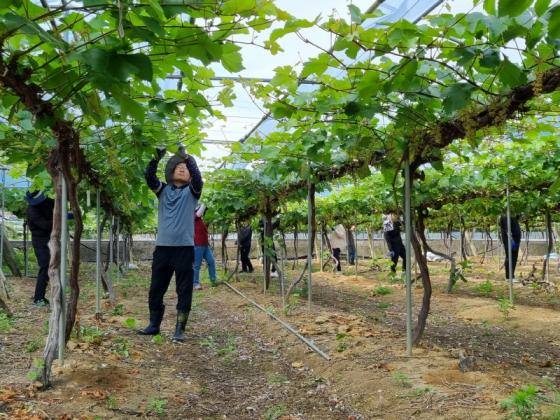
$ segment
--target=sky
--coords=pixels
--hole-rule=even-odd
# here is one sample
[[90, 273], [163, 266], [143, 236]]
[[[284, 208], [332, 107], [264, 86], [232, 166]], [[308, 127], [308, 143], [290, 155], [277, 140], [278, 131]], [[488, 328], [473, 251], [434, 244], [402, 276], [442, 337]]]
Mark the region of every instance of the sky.
[[[303, 63], [309, 58], [317, 56], [321, 52], [317, 48], [305, 43], [293, 33], [282, 38], [279, 42], [284, 51], [274, 55], [264, 49], [253, 46], [242, 46], [242, 55], [245, 69], [237, 75], [246, 77], [273, 78], [275, 67], [290, 65], [296, 69], [301, 69]], [[210, 120], [209, 126], [205, 131], [206, 139], [233, 142], [238, 141], [246, 135], [262, 118], [267, 110], [256, 104], [240, 84], [235, 83], [235, 91], [237, 97], [232, 108], [218, 108], [228, 117], [226, 121], [215, 119]], [[277, 0], [276, 5], [296, 17], [312, 20], [318, 16], [323, 21], [333, 14], [349, 19], [348, 5], [352, 4], [358, 7], [363, 12], [374, 3], [374, 0]], [[200, 160], [202, 169], [209, 169], [218, 165], [222, 162], [222, 158], [229, 154], [229, 146], [221, 144], [206, 144], [206, 149], [203, 153]], [[302, 35], [326, 49], [331, 47], [333, 40], [329, 34], [317, 28], [309, 28], [301, 31]], [[473, 8], [473, 0], [452, 0], [443, 3], [435, 8], [434, 12], [445, 11], [447, 6], [452, 13], [470, 12]], [[434, 0], [386, 0], [386, 4], [402, 5], [403, 10], [414, 12], [425, 4]], [[219, 65], [213, 65], [216, 76], [235, 76], [225, 70]], [[255, 39], [261, 42], [268, 37], [269, 32], [264, 32]]]

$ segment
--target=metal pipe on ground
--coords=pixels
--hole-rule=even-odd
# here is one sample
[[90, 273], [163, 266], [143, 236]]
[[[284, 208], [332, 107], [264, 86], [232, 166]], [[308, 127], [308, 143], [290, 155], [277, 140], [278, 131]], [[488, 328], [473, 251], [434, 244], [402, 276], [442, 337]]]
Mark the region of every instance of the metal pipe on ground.
[[273, 319], [281, 324], [285, 328], [297, 337], [301, 341], [318, 354], [326, 360], [330, 361], [332, 359], [320, 349], [311, 341], [307, 339], [300, 334], [290, 325], [270, 312], [237, 289], [227, 282], [224, 282], [224, 284], [233, 291], [248, 301], [253, 305], [268, 315]]

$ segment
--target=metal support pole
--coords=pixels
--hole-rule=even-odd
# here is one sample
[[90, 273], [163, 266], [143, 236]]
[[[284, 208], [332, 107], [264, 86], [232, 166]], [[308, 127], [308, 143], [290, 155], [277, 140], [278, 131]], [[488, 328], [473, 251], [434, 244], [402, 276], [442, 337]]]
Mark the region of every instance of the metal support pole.
[[319, 267], [319, 271], [320, 269], [322, 274], [323, 270], [323, 231], [322, 228], [320, 233], [319, 231], [319, 262], [320, 266]]
[[114, 221], [115, 217], [111, 215], [111, 221], [109, 239], [109, 267], [111, 267], [113, 263], [113, 253], [114, 237], [113, 233], [114, 227]]
[[407, 150], [407, 157], [405, 163], [405, 189], [404, 193], [405, 197], [405, 216], [405, 230], [406, 240], [405, 244], [406, 262], [406, 348], [408, 357], [412, 355], [412, 293], [411, 270], [411, 247], [412, 225], [411, 198], [411, 190], [410, 167], [408, 152]]
[[28, 254], [27, 233], [27, 220], [24, 220], [23, 229], [24, 250], [24, 277], [28, 277], [29, 273], [28, 272]]
[[287, 243], [283, 242], [283, 247], [282, 245], [280, 254], [281, 258], [281, 270], [280, 281], [282, 300], [282, 304], [284, 308], [286, 306], [285, 293], [285, 260], [287, 257], [286, 253], [287, 254], [286, 244]]
[[267, 220], [266, 216], [263, 216], [263, 241], [262, 245], [263, 257], [263, 293], [266, 294], [267, 288], [266, 282], [267, 276], [267, 238], [266, 234], [267, 230]]
[[60, 214], [61, 220], [61, 245], [60, 268], [59, 274], [61, 287], [61, 308], [59, 322], [59, 335], [58, 356], [61, 366], [64, 362], [65, 339], [66, 321], [66, 297], [65, 293], [66, 285], [67, 249], [68, 236], [67, 221], [67, 185], [63, 174], [61, 173], [61, 210]]
[[101, 190], [97, 189], [96, 196], [96, 312], [95, 316], [97, 320], [101, 318], [101, 307], [100, 303], [101, 287], [101, 238], [102, 234], [101, 230], [100, 211], [100, 191]]
[[[500, 232], [500, 216], [498, 216], [497, 221], [496, 231], [497, 235], [497, 243], [500, 244], [502, 243]], [[502, 254], [501, 248], [502, 247], [498, 246], [498, 252], [497, 250], [498, 258], [498, 271], [501, 265], [501, 252]]]
[[355, 275], [357, 278], [358, 270], [358, 261], [359, 257], [358, 246], [358, 232], [356, 228], [354, 231], [354, 240], [355, 246], [354, 244], [355, 253], [354, 251], [355, 269]]
[[510, 301], [512, 305], [514, 303], [513, 284], [513, 277], [512, 244], [511, 221], [510, 202], [510, 198], [509, 183], [507, 183], [506, 186], [507, 224], [507, 245], [508, 267], [508, 273], [509, 291]]
[[[547, 247], [547, 254], [545, 258], [546, 258], [546, 267], [545, 276], [546, 282], [550, 284], [550, 280], [549, 271], [551, 261], [550, 260], [550, 254], [548, 251], [548, 244]], [[548, 225], [545, 227], [546, 237], [546, 243], [549, 244], [547, 243], [552, 240], [549, 238]], [[552, 216], [548, 216], [546, 217], [550, 217]]]
[[0, 218], [1, 216], [0, 235], [0, 271], [3, 266], [3, 246], [5, 230], [5, 194], [6, 168], [1, 166], [0, 169], [2, 172], [2, 179], [1, 202], [1, 213]]
[[308, 256], [307, 254], [308, 272], [307, 290], [308, 298], [308, 309], [311, 310], [312, 296], [312, 233], [313, 231], [312, 226], [313, 222], [312, 211], [312, 199], [315, 197], [312, 197], [312, 187], [311, 178], [308, 181]]
[[120, 265], [120, 219], [118, 216], [116, 219], [117, 226], [116, 239], [116, 264], [118, 268]]
[[460, 255], [460, 259], [461, 263], [463, 260], [464, 250], [463, 233], [463, 229], [462, 216], [463, 215], [459, 214], [459, 243]]

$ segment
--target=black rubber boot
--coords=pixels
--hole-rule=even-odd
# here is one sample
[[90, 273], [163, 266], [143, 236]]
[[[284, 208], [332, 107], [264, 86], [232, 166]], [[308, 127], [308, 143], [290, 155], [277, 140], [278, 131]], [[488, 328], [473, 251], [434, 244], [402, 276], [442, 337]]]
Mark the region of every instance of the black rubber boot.
[[189, 312], [178, 312], [177, 314], [177, 318], [176, 327], [174, 335], [172, 339], [173, 342], [184, 342], [185, 340], [184, 333], [186, 325], [188, 320]]
[[158, 335], [160, 332], [160, 325], [162, 321], [164, 314], [165, 310], [165, 306], [159, 311], [150, 311], [150, 322], [148, 326], [144, 329], [136, 331], [138, 335]]

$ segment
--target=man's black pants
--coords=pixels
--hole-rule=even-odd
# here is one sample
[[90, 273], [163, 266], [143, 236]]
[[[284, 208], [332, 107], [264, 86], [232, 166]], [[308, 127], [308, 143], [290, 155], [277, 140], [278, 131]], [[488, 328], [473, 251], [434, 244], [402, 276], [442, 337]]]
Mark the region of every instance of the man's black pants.
[[242, 271], [245, 272], [253, 272], [253, 267], [250, 259], [249, 256], [251, 248], [250, 246], [241, 246], [240, 249], [240, 255], [242, 267]]
[[393, 263], [391, 267], [391, 272], [396, 272], [396, 267], [400, 256], [402, 259], [402, 270], [405, 271], [406, 267], [406, 254], [404, 245], [403, 245], [401, 241], [400, 243], [393, 243], [392, 246], [394, 253], [394, 254], [391, 258], [391, 259]]
[[340, 260], [341, 249], [339, 248], [333, 248], [332, 250], [333, 256], [336, 261], [336, 269], [337, 271], [341, 271], [341, 267]]
[[48, 270], [50, 259], [50, 251], [48, 247], [49, 238], [38, 238], [32, 239], [32, 243], [39, 267], [36, 284], [34, 298], [32, 299], [36, 302], [45, 298], [46, 289], [49, 281]]
[[[512, 278], [515, 278], [515, 271], [518, 258], [519, 251], [519, 247], [515, 248], [512, 247]], [[505, 252], [505, 271], [506, 279], [509, 279], [509, 258], [507, 246], [507, 242], [506, 241]]]
[[149, 306], [150, 312], [156, 312], [164, 310], [163, 299], [174, 273], [176, 280], [176, 290], [178, 298], [177, 307], [177, 312], [188, 312], [191, 310], [193, 286], [193, 278], [194, 246], [156, 246], [153, 256], [152, 269], [152, 275], [149, 296]]

